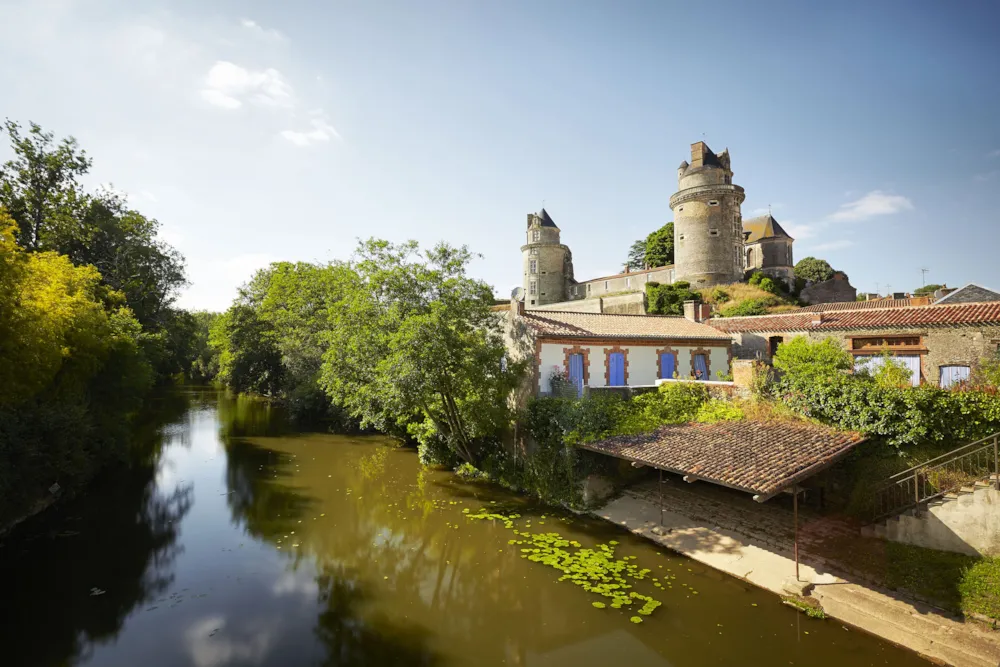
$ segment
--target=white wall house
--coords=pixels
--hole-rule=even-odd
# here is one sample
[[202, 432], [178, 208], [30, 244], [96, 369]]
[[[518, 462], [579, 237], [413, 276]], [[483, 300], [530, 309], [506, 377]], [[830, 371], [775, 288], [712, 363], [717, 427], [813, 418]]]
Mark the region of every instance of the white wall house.
[[562, 372], [582, 391], [582, 387], [633, 386], [655, 385], [658, 379], [675, 377], [717, 381], [730, 373], [731, 340], [728, 335], [696, 320], [695, 311], [707, 316], [707, 310], [688, 308], [689, 316], [683, 317], [544, 311], [517, 312], [516, 306], [511, 312], [519, 333], [521, 356], [534, 355], [534, 393], [548, 394], [553, 372]]

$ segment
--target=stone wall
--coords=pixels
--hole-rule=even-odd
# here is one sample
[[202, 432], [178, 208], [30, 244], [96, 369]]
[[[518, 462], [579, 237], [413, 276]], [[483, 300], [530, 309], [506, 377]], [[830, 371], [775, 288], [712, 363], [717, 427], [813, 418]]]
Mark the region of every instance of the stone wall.
[[814, 341], [833, 338], [846, 349], [850, 349], [852, 337], [907, 336], [919, 335], [925, 352], [921, 353], [921, 381], [936, 386], [940, 380], [940, 367], [944, 365], [973, 366], [982, 358], [997, 351], [1000, 344], [1000, 326], [968, 326], [877, 329], [868, 329], [837, 331], [786, 332], [781, 331], [734, 334], [734, 356], [741, 359], [756, 359], [769, 360], [769, 339], [776, 336], [783, 342], [797, 336], [805, 336]]
[[847, 302], [856, 301], [857, 291], [849, 282], [845, 275], [839, 272], [829, 280], [813, 284], [803, 289], [800, 294], [800, 299], [809, 304]]
[[584, 299], [625, 292], [644, 292], [646, 284], [650, 282], [669, 284], [673, 282], [674, 272], [674, 267], [672, 265], [641, 271], [636, 271], [599, 278], [571, 285], [567, 296], [568, 300]]

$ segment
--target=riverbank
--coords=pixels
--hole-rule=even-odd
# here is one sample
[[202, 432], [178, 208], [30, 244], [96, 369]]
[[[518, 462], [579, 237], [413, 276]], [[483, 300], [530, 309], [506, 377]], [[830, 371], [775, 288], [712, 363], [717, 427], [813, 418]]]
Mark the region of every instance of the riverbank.
[[[957, 667], [996, 667], [1000, 662], [1000, 633], [949, 616], [937, 609], [843, 578], [825, 570], [822, 564], [802, 562], [800, 566], [800, 579], [812, 585], [805, 595], [821, 606], [826, 615], [912, 650], [932, 660]], [[597, 516], [624, 527], [634, 533], [699, 562], [779, 595], [788, 595], [795, 582], [795, 563], [788, 553], [764, 540], [755, 540], [744, 534], [718, 527], [688, 516], [672, 504], [662, 511], [662, 528], [660, 504], [641, 492], [626, 491], [623, 495], [593, 513]]]

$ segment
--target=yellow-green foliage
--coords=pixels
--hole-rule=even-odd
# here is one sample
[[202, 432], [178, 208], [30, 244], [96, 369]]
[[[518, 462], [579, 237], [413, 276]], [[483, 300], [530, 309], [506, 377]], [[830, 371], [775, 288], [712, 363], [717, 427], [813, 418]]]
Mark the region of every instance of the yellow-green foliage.
[[745, 419], [746, 415], [740, 405], [732, 401], [717, 399], [711, 399], [700, 407], [695, 417], [695, 421], [706, 423], [710, 423], [722, 421], [739, 421]]
[[790, 300], [771, 293], [762, 289], [758, 286], [745, 283], [735, 283], [718, 287], [701, 289], [698, 293], [703, 301], [712, 304], [718, 312], [738, 310], [746, 302], [759, 303], [766, 312], [780, 312], [798, 307]]

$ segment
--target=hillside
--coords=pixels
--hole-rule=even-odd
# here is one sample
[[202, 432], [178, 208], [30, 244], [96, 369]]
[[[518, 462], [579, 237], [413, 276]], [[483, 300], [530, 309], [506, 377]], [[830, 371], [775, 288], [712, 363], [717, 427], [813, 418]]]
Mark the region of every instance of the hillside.
[[713, 305], [713, 314], [719, 316], [732, 316], [755, 315], [783, 312], [797, 309], [799, 305], [794, 297], [777, 295], [766, 291], [757, 286], [744, 283], [736, 283], [697, 290], [703, 301]]

